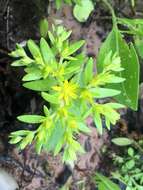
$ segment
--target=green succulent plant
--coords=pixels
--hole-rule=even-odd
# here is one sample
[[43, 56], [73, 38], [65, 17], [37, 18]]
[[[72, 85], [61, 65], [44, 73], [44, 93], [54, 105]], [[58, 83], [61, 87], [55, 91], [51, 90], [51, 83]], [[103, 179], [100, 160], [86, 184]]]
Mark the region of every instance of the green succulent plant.
[[[37, 153], [40, 153], [42, 149], [52, 152], [56, 155], [62, 152], [62, 161], [72, 165], [77, 158], [77, 154], [84, 153], [84, 150], [78, 141], [78, 136], [82, 133], [90, 133], [90, 129], [86, 124], [86, 120], [89, 116], [92, 117], [98, 132], [101, 136], [103, 133], [103, 123], [105, 123], [106, 128], [110, 130], [111, 125], [115, 125], [120, 118], [120, 114], [117, 110], [127, 106], [137, 111], [138, 105], [139, 79], [139, 62], [133, 43], [127, 44], [123, 37], [124, 31], [120, 31], [117, 26], [120, 24], [126, 24], [129, 28], [130, 20], [118, 19], [112, 7], [107, 0], [101, 0], [109, 9], [111, 11], [113, 23], [113, 27], [105, 41], [101, 46], [97, 59], [95, 73], [95, 65], [92, 57], [87, 57], [81, 50], [84, 44], [84, 40], [73, 42], [70, 41], [70, 36], [73, 31], [67, 31], [63, 26], [57, 25], [53, 25], [50, 31], [48, 28], [48, 24], [46, 19], [40, 22], [40, 31], [41, 37], [40, 42], [36, 42], [31, 39], [27, 41], [28, 54], [25, 50], [25, 48], [17, 44], [16, 49], [9, 54], [15, 59], [11, 66], [24, 68], [25, 74], [22, 79], [24, 87], [40, 93], [45, 102], [43, 109], [43, 114], [39, 115], [24, 115], [18, 116], [18, 120], [27, 123], [36, 124], [37, 128], [33, 131], [29, 130], [21, 130], [11, 133], [10, 138], [11, 138], [10, 143], [17, 144], [22, 149], [33, 142], [34, 142]], [[107, 98], [106, 103], [98, 100]], [[132, 34], [139, 31], [134, 29]], [[73, 2], [81, 4], [79, 1]], [[64, 1], [70, 3], [73, 1]], [[61, 3], [63, 1], [56, 1]]]
[[32, 90], [39, 91], [45, 102], [42, 115], [26, 115], [18, 116], [18, 120], [26, 123], [39, 124], [39, 125], [35, 131], [27, 130], [22, 130], [11, 133], [11, 138], [10, 142], [13, 144], [18, 143], [19, 147], [23, 149], [34, 141], [37, 152], [40, 153], [43, 147], [48, 151], [52, 151], [56, 156], [64, 147], [63, 156], [63, 162], [73, 164], [73, 161], [76, 160], [78, 151], [84, 153], [84, 150], [79, 143], [77, 137], [81, 132], [89, 134], [90, 130], [85, 121], [89, 116], [93, 117], [96, 126], [99, 133], [102, 134], [103, 130], [102, 123], [102, 117], [104, 117], [108, 129], [110, 129], [111, 124], [115, 124], [119, 119], [120, 115], [116, 110], [124, 107], [123, 105], [115, 102], [111, 102], [102, 104], [98, 103], [98, 99], [113, 97], [119, 95], [120, 91], [108, 87], [109, 84], [123, 83], [125, 79], [116, 75], [124, 70], [121, 66], [120, 58], [117, 54], [113, 54], [111, 50], [103, 60], [104, 68], [102, 72], [98, 73], [94, 73], [94, 60], [81, 53], [76, 53], [84, 44], [83, 40], [70, 43], [69, 38], [72, 33], [61, 26], [53, 26], [52, 31], [48, 30], [48, 41], [41, 37], [39, 45], [32, 40], [28, 40], [27, 45], [29, 51], [31, 55], [27, 54], [24, 48], [17, 44], [16, 50], [9, 54], [16, 59], [11, 65], [17, 67], [19, 66], [24, 68], [25, 74], [22, 80], [24, 82], [23, 86]]

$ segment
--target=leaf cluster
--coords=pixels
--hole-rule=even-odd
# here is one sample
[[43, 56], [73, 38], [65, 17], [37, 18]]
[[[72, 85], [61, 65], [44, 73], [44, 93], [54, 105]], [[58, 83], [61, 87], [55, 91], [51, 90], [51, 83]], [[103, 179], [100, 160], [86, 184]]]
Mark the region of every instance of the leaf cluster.
[[120, 181], [126, 185], [126, 190], [142, 190], [143, 188], [143, 162], [141, 153], [134, 148], [130, 147], [126, 150], [125, 155], [120, 156], [118, 155], [113, 155], [114, 164], [116, 167], [117, 168], [115, 172], [112, 173], [112, 176]]

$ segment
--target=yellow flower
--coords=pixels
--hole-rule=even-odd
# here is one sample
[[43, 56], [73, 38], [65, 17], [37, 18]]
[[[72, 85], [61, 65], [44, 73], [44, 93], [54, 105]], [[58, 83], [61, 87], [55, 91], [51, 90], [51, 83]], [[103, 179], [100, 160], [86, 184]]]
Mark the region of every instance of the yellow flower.
[[100, 114], [104, 114], [104, 112], [103, 105], [101, 104], [95, 103], [93, 107], [94, 111], [100, 113]]
[[47, 65], [43, 68], [43, 76], [44, 78], [48, 77], [48, 75], [52, 72], [52, 68]]
[[81, 97], [82, 98], [90, 102], [91, 103], [93, 103], [93, 99], [92, 95], [88, 90], [84, 90], [83, 92], [82, 90]]
[[47, 117], [43, 123], [43, 127], [47, 128], [47, 129], [51, 127], [53, 123], [53, 121], [49, 116], [48, 119]]
[[65, 73], [64, 66], [60, 66], [56, 71], [53, 71], [53, 76], [56, 77], [62, 77], [64, 74]]
[[77, 128], [77, 122], [74, 120], [70, 120], [69, 123], [69, 127], [72, 128]]
[[63, 107], [59, 109], [59, 115], [65, 118], [68, 116], [68, 112], [66, 108], [64, 107]]
[[64, 101], [66, 105], [69, 105], [70, 101], [70, 100], [78, 98], [77, 97], [77, 85], [72, 83], [73, 82], [68, 82], [66, 79], [63, 84], [60, 86], [54, 86], [53, 89], [58, 92], [59, 92], [60, 95], [59, 96], [60, 99]]
[[106, 85], [104, 84], [109, 83], [113, 81], [113, 79], [114, 75], [112, 74], [109, 73], [111, 72], [105, 72], [107, 73], [102, 73], [95, 76], [91, 82], [91, 86], [95, 86], [93, 87], [97, 86]]
[[40, 130], [37, 134], [37, 137], [40, 142], [45, 136], [45, 134], [44, 130]]

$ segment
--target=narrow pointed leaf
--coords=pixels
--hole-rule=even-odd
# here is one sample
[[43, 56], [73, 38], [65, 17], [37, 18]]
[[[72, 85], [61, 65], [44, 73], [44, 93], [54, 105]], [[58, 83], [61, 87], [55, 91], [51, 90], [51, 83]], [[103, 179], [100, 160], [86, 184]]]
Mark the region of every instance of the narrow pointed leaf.
[[44, 116], [34, 115], [20, 115], [22, 116], [18, 116], [17, 119], [20, 121], [27, 123], [35, 124], [36, 123], [42, 123], [45, 118]]
[[41, 95], [45, 100], [53, 104], [59, 104], [58, 97], [57, 95], [47, 94], [49, 93], [42, 92]]
[[117, 138], [113, 138], [112, 141], [113, 143], [119, 146], [127, 146], [133, 144], [133, 140], [132, 140], [128, 138], [123, 137], [119, 137]]
[[39, 25], [40, 31], [40, 33], [41, 37], [46, 38], [46, 37], [48, 33], [48, 22], [46, 18], [45, 18], [41, 20]]
[[22, 79], [22, 81], [28, 81], [37, 80], [43, 77], [42, 76], [42, 75], [40, 71], [34, 71], [36, 72], [29, 73], [25, 75]]
[[72, 44], [62, 52], [62, 56], [65, 58], [66, 58], [74, 53], [79, 49], [82, 47], [85, 42], [86, 41], [83, 40], [76, 42]]
[[85, 68], [84, 75], [84, 79], [86, 84], [87, 84], [92, 80], [93, 76], [93, 60], [94, 59], [90, 58], [87, 63]]
[[43, 59], [45, 63], [45, 64], [49, 64], [54, 58], [54, 55], [49, 45], [45, 39], [43, 38], [41, 38], [40, 43], [40, 48]]
[[82, 122], [78, 122], [78, 127], [80, 131], [86, 133], [90, 133], [91, 132], [90, 128], [86, 126], [87, 125]]
[[55, 84], [55, 80], [51, 78], [51, 80], [49, 77], [48, 79], [40, 80], [29, 82], [24, 83], [23, 86], [26, 88], [37, 91], [48, 91], [51, 87], [52, 86]]
[[40, 50], [40, 49], [36, 43], [32, 40], [28, 40], [27, 44], [30, 51], [32, 55], [38, 64], [43, 64], [43, 61], [42, 56]]
[[92, 92], [93, 97], [98, 98], [102, 98], [113, 97], [121, 93], [120, 92], [120, 91], [112, 89], [104, 88], [97, 88], [99, 87], [90, 89], [91, 94]]
[[103, 131], [102, 124], [102, 120], [100, 114], [97, 112], [95, 112], [93, 116], [94, 122], [98, 132], [99, 132], [100, 135], [102, 135]]

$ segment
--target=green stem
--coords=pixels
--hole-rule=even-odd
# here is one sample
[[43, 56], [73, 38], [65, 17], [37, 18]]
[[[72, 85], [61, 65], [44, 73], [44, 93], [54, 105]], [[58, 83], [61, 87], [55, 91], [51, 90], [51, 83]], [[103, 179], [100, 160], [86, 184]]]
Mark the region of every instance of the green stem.
[[64, 58], [62, 57], [61, 56], [59, 63], [60, 65], [64, 63], [63, 62]]
[[135, 33], [131, 31], [127, 30], [120, 30], [120, 34], [121, 33], [125, 34], [123, 33], [131, 35], [135, 35]]
[[116, 16], [113, 8], [109, 2], [107, 1], [109, 0], [102, 0], [104, 3], [109, 9], [112, 15], [113, 25], [114, 26], [116, 27], [117, 25]]
[[108, 0], [102, 0], [105, 5], [107, 6], [110, 11], [112, 15], [113, 28], [115, 32], [116, 38], [116, 49], [119, 55], [119, 50], [118, 37], [118, 29], [117, 22], [117, 18], [115, 14], [114, 10], [110, 3], [109, 4]]

